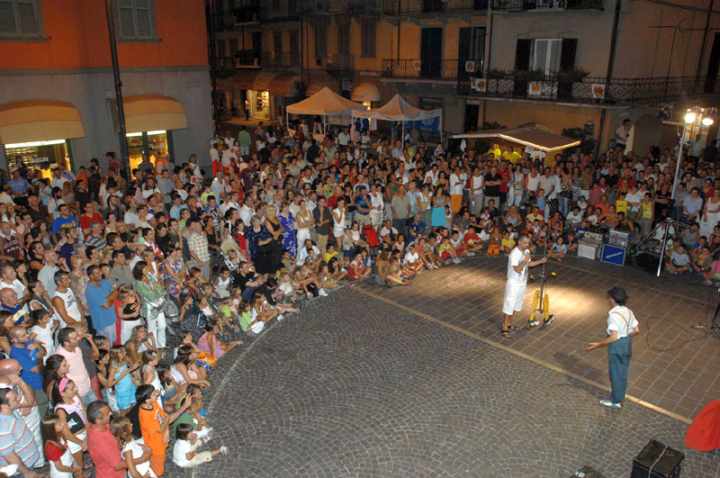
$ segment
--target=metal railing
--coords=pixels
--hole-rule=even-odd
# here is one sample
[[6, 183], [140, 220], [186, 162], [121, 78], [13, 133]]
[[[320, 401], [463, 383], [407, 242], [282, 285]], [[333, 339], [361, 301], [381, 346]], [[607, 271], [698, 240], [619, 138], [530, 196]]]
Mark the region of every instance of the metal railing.
[[291, 68], [299, 66], [299, 56], [296, 54], [292, 54], [289, 52], [283, 52], [279, 54], [271, 53], [264, 53], [261, 58], [261, 66], [264, 68]]
[[381, 75], [388, 78], [409, 79], [438, 80], [454, 80], [458, 78], [459, 68], [459, 63], [457, 59], [443, 60], [424, 62], [419, 59], [383, 59]]
[[543, 11], [551, 11], [556, 10], [560, 11], [567, 10], [604, 10], [604, 0], [493, 0], [493, 10], [518, 11], [528, 11], [532, 10]]
[[497, 98], [511, 98], [593, 104], [622, 105], [653, 104], [680, 99], [713, 95], [720, 95], [720, 80], [707, 80], [703, 77], [662, 77], [640, 78], [616, 78], [609, 82], [600, 77], [570, 78], [561, 74], [542, 77], [527, 75], [525, 71], [515, 74], [499, 75], [493, 74], [488, 79], [478, 78], [460, 79], [457, 84], [458, 95]]
[[337, 53], [326, 56], [328, 57], [325, 60], [325, 67], [327, 70], [338, 71], [349, 71], [353, 70], [354, 66], [354, 56], [350, 54], [342, 53]]

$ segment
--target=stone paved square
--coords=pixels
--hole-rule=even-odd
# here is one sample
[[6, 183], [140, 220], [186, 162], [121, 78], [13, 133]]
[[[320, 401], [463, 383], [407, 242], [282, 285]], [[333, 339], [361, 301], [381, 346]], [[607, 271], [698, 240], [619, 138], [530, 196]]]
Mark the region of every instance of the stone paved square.
[[[716, 338], [703, 338], [691, 325], [708, 309], [701, 296], [626, 269], [601, 269], [588, 274], [582, 262], [554, 266], [559, 275], [550, 288], [559, 322], [546, 330], [522, 333], [504, 342], [497, 333], [505, 260], [480, 259], [420, 276], [409, 288], [383, 289], [367, 284], [341, 289], [325, 299], [312, 301], [301, 313], [273, 326], [248, 348], [235, 352], [214, 375], [209, 419], [215, 430], [215, 443], [228, 445], [234, 452], [197, 470], [193, 476], [212, 477], [404, 477], [408, 476], [539, 477], [569, 477], [579, 467], [589, 464], [609, 478], [629, 477], [632, 459], [651, 438], [682, 450], [685, 422], [631, 402], [621, 411], [606, 410], [596, 403], [605, 393], [601, 389], [534, 361], [571, 372], [592, 382], [606, 383], [605, 353], [584, 354], [580, 345], [601, 334], [605, 316], [604, 290], [621, 280], [628, 288], [645, 334], [650, 320], [649, 345], [638, 339], [630, 393], [679, 415], [689, 416], [717, 391], [712, 361], [720, 351]], [[686, 451], [682, 477], [720, 477], [720, 455]]]

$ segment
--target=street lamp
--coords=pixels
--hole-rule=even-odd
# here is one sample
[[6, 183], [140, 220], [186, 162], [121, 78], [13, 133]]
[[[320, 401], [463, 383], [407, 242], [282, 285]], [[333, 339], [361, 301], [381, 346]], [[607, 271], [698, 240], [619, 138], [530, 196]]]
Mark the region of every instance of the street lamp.
[[679, 179], [680, 168], [683, 156], [683, 147], [687, 142], [692, 131], [702, 127], [706, 128], [715, 123], [712, 115], [714, 111], [710, 109], [696, 107], [687, 109], [683, 117], [683, 130], [678, 148], [675, 172], [671, 194], [671, 198], [674, 202], [676, 198], [676, 191]]
[[[683, 156], [683, 147], [689, 140], [691, 132], [703, 127], [707, 128], [715, 123], [713, 117], [715, 110], [705, 108], [695, 107], [687, 109], [683, 117], [683, 123], [677, 123], [665, 122], [666, 124], [683, 125], [682, 133], [678, 147], [675, 172], [671, 194], [672, 205], [676, 208], [676, 193]], [[672, 226], [673, 220], [667, 219], [664, 225], [665, 228], [662, 241], [657, 271], [657, 277], [660, 277], [667, 245], [669, 232]]]

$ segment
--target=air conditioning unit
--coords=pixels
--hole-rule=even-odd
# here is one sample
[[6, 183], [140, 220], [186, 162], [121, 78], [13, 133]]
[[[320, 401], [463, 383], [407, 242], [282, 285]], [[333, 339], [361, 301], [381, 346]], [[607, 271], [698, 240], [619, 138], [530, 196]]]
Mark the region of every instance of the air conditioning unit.
[[591, 83], [591, 88], [592, 98], [600, 100], [605, 99], [606, 91], [606, 84], [602, 83], [593, 83], [592, 85]]
[[465, 61], [465, 72], [470, 73], [475, 73], [476, 69], [476, 62], [471, 60], [467, 60], [469, 61]]
[[487, 91], [487, 82], [485, 78], [471, 78], [470, 81], [470, 86], [471, 90], [481, 93], [486, 93]]

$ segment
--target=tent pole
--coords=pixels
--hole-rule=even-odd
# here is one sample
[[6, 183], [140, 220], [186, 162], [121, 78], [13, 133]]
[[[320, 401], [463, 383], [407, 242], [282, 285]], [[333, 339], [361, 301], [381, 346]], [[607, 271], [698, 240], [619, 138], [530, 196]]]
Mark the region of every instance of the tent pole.
[[404, 155], [404, 150], [405, 132], [405, 120], [401, 121], [402, 127], [401, 129], [402, 133], [402, 145], [403, 157]]

